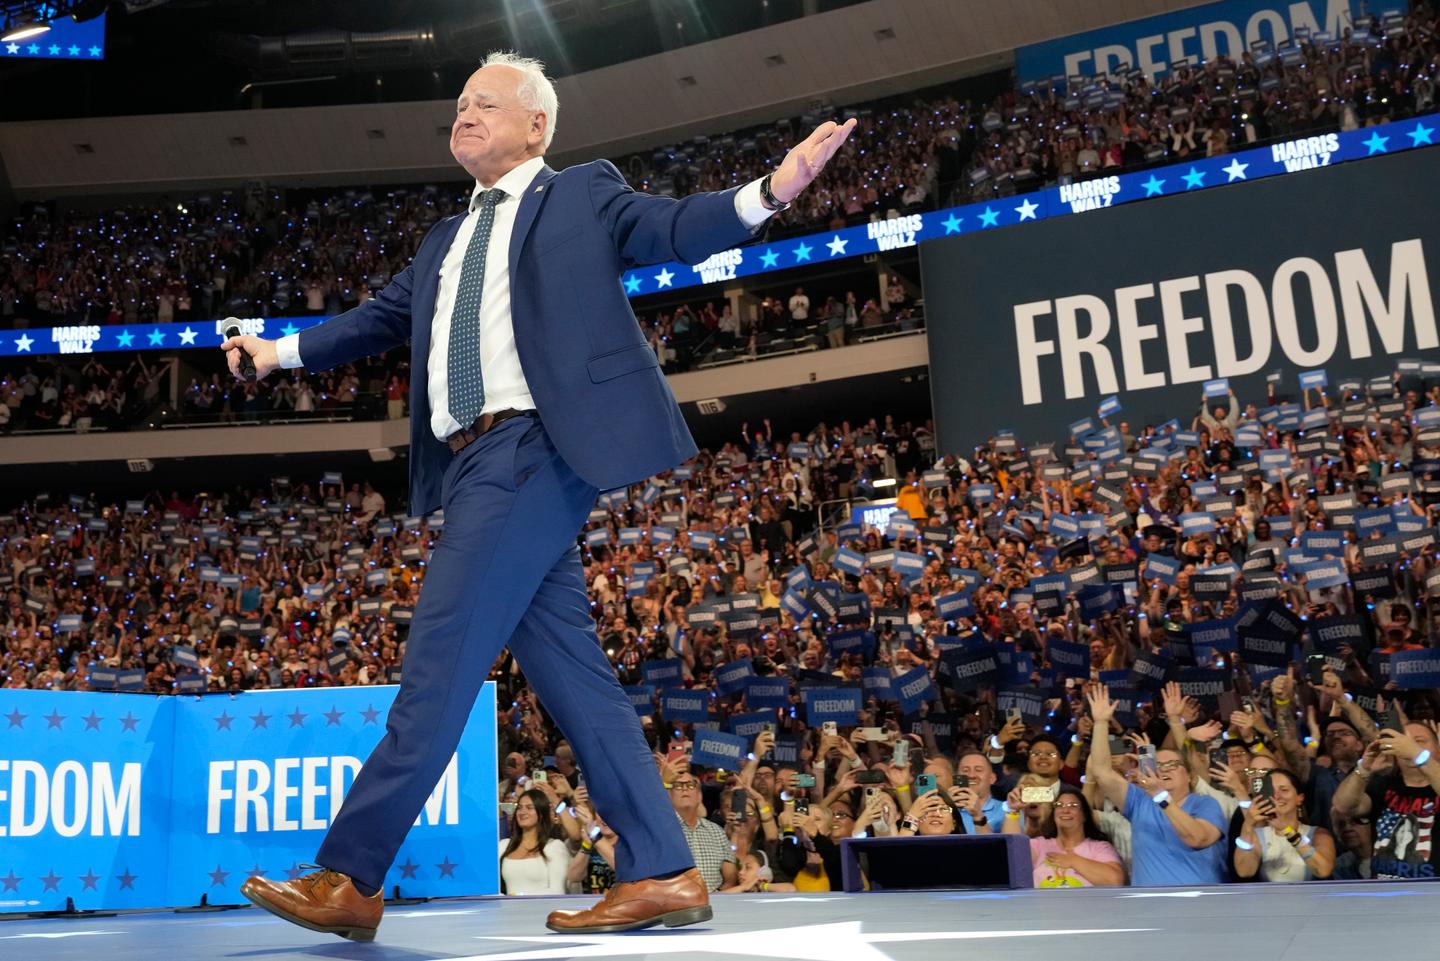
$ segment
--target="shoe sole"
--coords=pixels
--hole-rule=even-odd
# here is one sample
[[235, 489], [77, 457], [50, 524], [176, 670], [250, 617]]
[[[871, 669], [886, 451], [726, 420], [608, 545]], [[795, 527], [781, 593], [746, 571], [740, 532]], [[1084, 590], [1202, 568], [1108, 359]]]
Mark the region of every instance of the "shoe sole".
[[360, 942], [372, 942], [379, 928], [333, 927], [321, 926], [292, 914], [259, 897], [242, 890], [242, 894], [253, 904], [280, 918], [296, 925], [316, 932], [336, 935], [345, 939]]
[[643, 930], [661, 924], [667, 927], [678, 927], [711, 920], [713, 916], [712, 908], [709, 904], [675, 911], [648, 919], [624, 924], [567, 927], [557, 926], [547, 920], [547, 928], [558, 933], [580, 933], [584, 934], [609, 933]]

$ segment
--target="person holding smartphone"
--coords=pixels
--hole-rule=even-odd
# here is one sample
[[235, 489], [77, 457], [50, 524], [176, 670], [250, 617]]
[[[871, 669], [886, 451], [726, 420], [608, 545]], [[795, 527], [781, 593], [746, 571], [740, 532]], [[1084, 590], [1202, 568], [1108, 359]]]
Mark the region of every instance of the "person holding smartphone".
[[1216, 884], [1225, 882], [1225, 819], [1216, 800], [1192, 793], [1186, 764], [1177, 752], [1163, 749], [1156, 754], [1156, 776], [1152, 778], [1137, 773], [1131, 782], [1112, 768], [1108, 732], [1115, 710], [1108, 693], [1102, 686], [1086, 692], [1095, 726], [1086, 778], [1097, 783], [1104, 797], [1118, 807], [1132, 826], [1133, 882], [1136, 886]]
[[1434, 729], [1428, 724], [1413, 722], [1403, 723], [1403, 731], [1387, 726], [1366, 748], [1354, 770], [1341, 784], [1334, 798], [1334, 812], [1350, 818], [1369, 816], [1375, 826], [1371, 864], [1372, 878], [1403, 879], [1435, 876], [1440, 870], [1440, 847], [1428, 841], [1434, 828], [1437, 811], [1437, 793], [1440, 789], [1440, 764], [1435, 755], [1440, 750]]
[[1099, 829], [1081, 790], [1069, 784], [1061, 784], [1050, 818], [1042, 824], [1038, 835], [1030, 840], [1035, 888], [1051, 888], [1101, 886], [1117, 886], [1125, 884], [1125, 872], [1117, 852]]
[[1294, 775], [1283, 769], [1275, 769], [1256, 776], [1264, 785], [1264, 789], [1250, 797], [1248, 803], [1242, 803], [1243, 821], [1234, 842], [1232, 858], [1235, 873], [1243, 880], [1290, 882], [1329, 878], [1333, 870], [1336, 856], [1334, 840], [1329, 831], [1302, 822], [1304, 799]]

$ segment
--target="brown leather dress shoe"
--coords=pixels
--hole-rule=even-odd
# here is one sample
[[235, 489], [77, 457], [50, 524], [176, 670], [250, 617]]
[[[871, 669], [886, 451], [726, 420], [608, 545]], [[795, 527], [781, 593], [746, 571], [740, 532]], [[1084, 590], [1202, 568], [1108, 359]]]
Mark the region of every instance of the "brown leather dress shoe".
[[254, 904], [288, 921], [314, 931], [333, 934], [355, 941], [373, 941], [383, 912], [383, 891], [367, 898], [356, 889], [347, 875], [322, 869], [287, 882], [273, 881], [258, 876], [249, 878], [241, 887], [241, 893]]
[[710, 920], [712, 916], [707, 887], [698, 869], [692, 869], [682, 874], [665, 880], [652, 879], [618, 884], [611, 888], [597, 905], [583, 911], [554, 911], [547, 917], [547, 928], [563, 933], [607, 933], [644, 929], [662, 923], [668, 928]]

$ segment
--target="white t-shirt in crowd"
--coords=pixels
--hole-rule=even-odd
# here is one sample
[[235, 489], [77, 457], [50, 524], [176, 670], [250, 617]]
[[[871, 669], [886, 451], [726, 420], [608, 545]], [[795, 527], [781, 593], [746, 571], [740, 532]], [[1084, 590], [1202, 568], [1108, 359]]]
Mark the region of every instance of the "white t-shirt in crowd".
[[500, 870], [504, 892], [509, 895], [553, 895], [566, 893], [565, 878], [570, 859], [568, 849], [563, 841], [551, 838], [543, 848], [543, 856], [519, 859], [501, 857]]

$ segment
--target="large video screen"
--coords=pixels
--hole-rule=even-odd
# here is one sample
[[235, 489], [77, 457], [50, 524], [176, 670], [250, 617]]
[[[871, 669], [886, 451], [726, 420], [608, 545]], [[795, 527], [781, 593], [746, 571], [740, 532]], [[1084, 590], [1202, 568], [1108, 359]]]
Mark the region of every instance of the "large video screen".
[[1265, 404], [1267, 375], [1279, 370], [1280, 391], [1296, 399], [1299, 371], [1326, 371], [1329, 379], [1389, 375], [1402, 357], [1430, 363], [1439, 360], [1432, 280], [1440, 237], [1440, 151], [1422, 150], [1277, 178], [1046, 221], [1022, 230], [1002, 230], [933, 241], [921, 247], [933, 399], [943, 449], [965, 450], [1001, 430], [1012, 430], [1019, 443], [1066, 440], [1074, 423], [1096, 416], [1102, 400], [1117, 399], [1120, 419], [1136, 427], [1198, 412], [1204, 382], [1225, 377], [1241, 403]]

